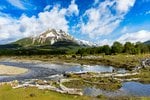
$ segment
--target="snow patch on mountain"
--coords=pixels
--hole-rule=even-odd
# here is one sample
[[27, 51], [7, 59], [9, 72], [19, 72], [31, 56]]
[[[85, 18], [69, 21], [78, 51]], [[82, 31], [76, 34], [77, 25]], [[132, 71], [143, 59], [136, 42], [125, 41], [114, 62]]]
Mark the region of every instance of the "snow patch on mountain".
[[62, 41], [67, 40], [72, 41], [80, 45], [91, 46], [97, 46], [97, 45], [91, 42], [83, 40], [76, 39], [68, 33], [65, 32], [61, 30], [49, 29], [48, 30], [42, 33], [38, 36], [36, 36], [32, 37], [33, 41], [33, 45], [36, 39], [37, 41], [38, 39], [39, 44], [40, 42], [41, 44], [47, 42], [45, 41], [49, 41], [51, 45], [52, 45], [57, 42], [60, 41]]

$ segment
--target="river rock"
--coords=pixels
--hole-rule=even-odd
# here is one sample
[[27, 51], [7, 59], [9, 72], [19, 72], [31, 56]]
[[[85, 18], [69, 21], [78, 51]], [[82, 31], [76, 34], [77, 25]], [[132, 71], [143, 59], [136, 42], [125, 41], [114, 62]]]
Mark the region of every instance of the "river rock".
[[145, 59], [141, 61], [142, 68], [143, 66], [144, 68], [148, 66], [150, 66], [150, 59]]

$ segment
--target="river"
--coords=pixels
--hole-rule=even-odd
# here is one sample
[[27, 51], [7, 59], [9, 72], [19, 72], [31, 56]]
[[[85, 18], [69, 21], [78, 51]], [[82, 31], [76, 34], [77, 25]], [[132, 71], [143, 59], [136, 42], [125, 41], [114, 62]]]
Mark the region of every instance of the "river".
[[[5, 82], [15, 80], [20, 80], [18, 81], [29, 79], [45, 79], [48, 77], [56, 75], [63, 74], [67, 72], [97, 72], [95, 73], [104, 72], [113, 72], [114, 70], [118, 72], [119, 73], [125, 73], [126, 71], [125, 69], [121, 68], [115, 68], [111, 66], [92, 65], [84, 65], [82, 66], [78, 64], [54, 64], [42, 62], [24, 62], [6, 61], [1, 61], [0, 64], [12, 66], [18, 67], [25, 68], [29, 69], [29, 72], [24, 74], [13, 76], [0, 76], [0, 82]], [[119, 90], [115, 91], [106, 91], [92, 87], [88, 87], [83, 89], [83, 93], [86, 95], [95, 96], [102, 94], [104, 94], [108, 96], [118, 96], [122, 95], [141, 96], [150, 96], [150, 84], [144, 84], [136, 82], [125, 82], [121, 84], [123, 85], [122, 86]]]

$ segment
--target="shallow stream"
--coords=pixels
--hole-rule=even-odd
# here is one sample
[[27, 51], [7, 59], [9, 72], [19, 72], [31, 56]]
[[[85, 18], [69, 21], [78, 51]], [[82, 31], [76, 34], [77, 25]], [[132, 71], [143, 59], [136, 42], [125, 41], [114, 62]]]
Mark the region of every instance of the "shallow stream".
[[[49, 76], [63, 74], [67, 72], [97, 72], [95, 73], [104, 72], [113, 72], [114, 70], [119, 73], [125, 73], [126, 71], [125, 69], [121, 68], [115, 68], [111, 66], [107, 66], [93, 65], [95, 66], [89, 65], [84, 65], [82, 66], [78, 64], [53, 64], [41, 62], [24, 63], [20, 62], [2, 61], [1, 60], [0, 64], [13, 66], [18, 67], [25, 68], [29, 69], [29, 72], [24, 74], [13, 76], [0, 76], [0, 82], [4, 82], [8, 81], [17, 80], [33, 79], [46, 79], [46, 77], [51, 77]], [[102, 94], [109, 96], [118, 96], [122, 95], [135, 96], [150, 96], [150, 84], [144, 84], [136, 82], [124, 82], [123, 84], [122, 82], [122, 86], [119, 90], [115, 91], [106, 91], [92, 87], [93, 88], [89, 87], [83, 89], [83, 93], [86, 95], [95, 96]]]

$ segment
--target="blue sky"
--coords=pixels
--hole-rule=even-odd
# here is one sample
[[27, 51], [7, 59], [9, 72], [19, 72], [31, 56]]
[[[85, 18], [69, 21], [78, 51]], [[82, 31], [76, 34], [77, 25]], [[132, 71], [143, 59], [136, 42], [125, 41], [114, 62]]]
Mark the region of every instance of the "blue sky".
[[135, 42], [139, 41], [143, 42], [149, 40], [150, 40], [150, 0], [1, 0], [0, 3], [0, 44], [8, 43], [25, 37], [31, 36], [35, 36], [41, 33], [49, 28], [61, 29], [67, 32], [72, 35], [76, 38], [85, 40], [98, 43], [99, 45], [110, 44], [115, 41], [119, 41], [123, 43], [127, 41]]

